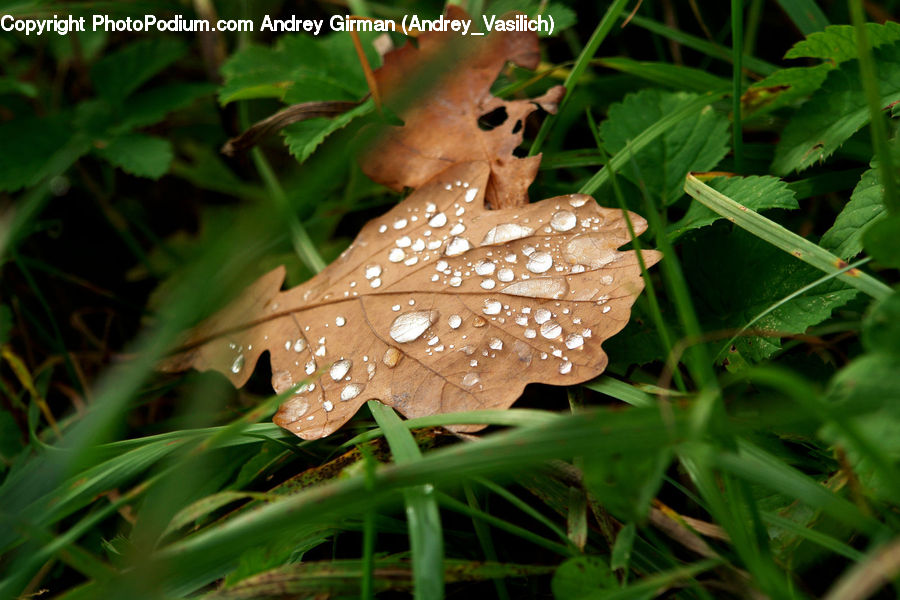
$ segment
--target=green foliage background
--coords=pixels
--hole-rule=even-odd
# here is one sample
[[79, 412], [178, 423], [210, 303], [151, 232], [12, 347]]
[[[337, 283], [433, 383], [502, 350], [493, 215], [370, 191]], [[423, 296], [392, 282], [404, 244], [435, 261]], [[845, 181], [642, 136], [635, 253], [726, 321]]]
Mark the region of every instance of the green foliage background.
[[[523, 151], [545, 155], [531, 198], [583, 191], [646, 216], [651, 230], [633, 245], [658, 248], [666, 258], [650, 272], [628, 328], [606, 344], [611, 364], [603, 377], [571, 389], [531, 386], [515, 409], [404, 420], [378, 403], [324, 441], [302, 442], [268, 422], [281, 398], [272, 396], [264, 364], [246, 389], [234, 390], [216, 374], [159, 375], [153, 368], [186, 329], [221, 306], [241, 287], [278, 264], [287, 264], [291, 286], [308, 278], [345, 248], [362, 224], [400, 198], [363, 177], [352, 155], [380, 117], [369, 100], [339, 117], [298, 122], [231, 158], [217, 152], [226, 140], [282, 107], [306, 101], [361, 101], [369, 91], [349, 35], [90, 33], [36, 38], [0, 33], [0, 580], [0, 597], [159, 598], [451, 597], [462, 593], [501, 598], [889, 598], [900, 592], [900, 298], [896, 291], [900, 233], [900, 30], [897, 0], [675, 2], [612, 3], [463, 1], [472, 15], [517, 9], [554, 15], [556, 32], [543, 38], [539, 72], [505, 69], [494, 88], [501, 97], [533, 96], [562, 81], [570, 90], [558, 115], [527, 122]], [[20, 17], [175, 14], [261, 19], [263, 15], [322, 18], [347, 12], [391, 19], [410, 12], [435, 18], [443, 7], [430, 0], [393, 3], [179, 2], [62, 3], [0, 0], [0, 12]], [[490, 423], [478, 442], [456, 439], [440, 425]], [[371, 36], [362, 35], [369, 62], [379, 64]]]

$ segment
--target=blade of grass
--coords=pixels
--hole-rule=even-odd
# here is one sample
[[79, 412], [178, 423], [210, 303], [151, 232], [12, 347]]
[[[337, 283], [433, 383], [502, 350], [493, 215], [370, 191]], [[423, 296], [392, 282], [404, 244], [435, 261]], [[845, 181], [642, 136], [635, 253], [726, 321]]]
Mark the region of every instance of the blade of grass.
[[[499, 562], [497, 553], [491, 535], [489, 526], [480, 519], [472, 517], [472, 523], [477, 537], [483, 553], [486, 559], [491, 562]], [[477, 498], [470, 484], [467, 483], [463, 485], [463, 489], [468, 506], [475, 511], [483, 512], [480, 506]], [[509, 600], [510, 596], [504, 579], [496, 579], [494, 583], [496, 593], [499, 600]]]
[[869, 42], [866, 21], [861, 0], [848, 0], [850, 16], [856, 33], [856, 37], [861, 81], [870, 113], [870, 129], [883, 189], [883, 202], [889, 213], [897, 214], [900, 210], [900, 195], [899, 197], [896, 171], [893, 166], [893, 158], [888, 143], [887, 129], [881, 105], [876, 69]]
[[739, 174], [744, 172], [743, 143], [741, 117], [742, 104], [741, 99], [743, 91], [743, 74], [742, 70], [743, 50], [743, 0], [731, 0], [732, 61], [732, 118], [733, 140], [734, 170]]
[[[614, 0], [598, 24], [587, 44], [582, 51], [564, 83], [566, 94], [560, 104], [557, 114], [563, 113], [577, 84], [602, 42], [611, 30], [616, 21], [624, 10], [628, 0]], [[549, 115], [543, 122], [529, 151], [530, 156], [537, 155], [556, 120], [556, 115]]]
[[[444, 591], [443, 564], [443, 538], [439, 512], [432, 483], [404, 490], [413, 566], [414, 596], [418, 600], [443, 599]], [[397, 464], [415, 463], [422, 459], [421, 453], [413, 437], [393, 409], [373, 400], [366, 404], [385, 435]]]
[[778, 4], [803, 34], [805, 37], [814, 32], [822, 31], [830, 24], [828, 19], [819, 7], [814, 0], [776, 0]]
[[[725, 217], [743, 229], [828, 274], [833, 274], [843, 269], [846, 263], [826, 250], [738, 203], [701, 182], [695, 175], [689, 174], [686, 179], [685, 192], [718, 214]], [[852, 270], [837, 275], [838, 279], [877, 299], [882, 299], [891, 294], [891, 288], [865, 272]]]

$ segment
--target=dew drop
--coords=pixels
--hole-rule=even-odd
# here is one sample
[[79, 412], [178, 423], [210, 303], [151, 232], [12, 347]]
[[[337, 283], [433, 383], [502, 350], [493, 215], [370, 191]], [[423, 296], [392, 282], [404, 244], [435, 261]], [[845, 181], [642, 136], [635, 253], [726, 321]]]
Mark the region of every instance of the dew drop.
[[411, 249], [416, 252], [420, 252], [425, 249], [425, 241], [420, 238], [419, 238], [412, 244]]
[[330, 412], [332, 411], [334, 407], [332, 402], [325, 400], [327, 401], [323, 402], [323, 407], [326, 412]]
[[454, 237], [449, 243], [445, 252], [445, 256], [454, 256], [462, 254], [471, 248], [471, 244], [466, 238]]
[[604, 285], [608, 285], [612, 284], [614, 279], [613, 276], [609, 275], [605, 275], [600, 278], [600, 282]]
[[381, 275], [382, 271], [382, 267], [379, 265], [370, 265], [365, 267], [365, 279], [370, 280]]
[[604, 306], [603, 310], [602, 308], [602, 313], [606, 314], [607, 313], [611, 310], [611, 307], [609, 306]]
[[406, 248], [408, 247], [413, 243], [409, 236], [403, 236], [395, 241], [396, 246], [400, 248]]
[[480, 316], [476, 315], [473, 319], [472, 324], [474, 327], [479, 328], [484, 327], [487, 323], [485, 319]]
[[552, 339], [558, 337], [562, 332], [562, 328], [557, 322], [553, 321], [548, 321], [541, 326], [540, 331], [542, 336], [548, 339]]
[[389, 253], [388, 257], [390, 262], [395, 263], [401, 262], [405, 257], [405, 253], [402, 249], [398, 248], [393, 248]]
[[355, 383], [350, 383], [343, 387], [340, 396], [340, 400], [345, 402], [351, 400], [355, 398], [361, 394], [365, 387], [363, 384]]
[[495, 315], [500, 313], [502, 309], [502, 305], [499, 301], [492, 299], [488, 299], [484, 301], [483, 308], [483, 312], [488, 315]]
[[472, 387], [480, 382], [480, 376], [476, 373], [468, 373], [463, 377], [461, 382], [463, 386], [468, 387]]
[[378, 228], [379, 233], [383, 233], [386, 232], [387, 228], [387, 225], [383, 224]]
[[462, 281], [460, 277], [456, 276], [453, 276], [449, 281], [449, 285], [452, 287], [458, 287], [461, 285]]
[[466, 191], [465, 198], [465, 202], [470, 203], [474, 200], [478, 192], [478, 188], [470, 188]]
[[434, 213], [437, 209], [437, 208], [436, 204], [432, 202], [428, 202], [425, 207], [426, 213]]
[[383, 356], [382, 361], [388, 368], [394, 368], [400, 361], [402, 357], [400, 350], [394, 347], [389, 347], [385, 352]]
[[489, 347], [494, 350], [501, 350], [503, 347], [503, 341], [498, 338], [492, 338], [489, 342]]
[[551, 217], [550, 224], [553, 229], [559, 232], [569, 231], [575, 227], [577, 223], [577, 218], [575, 214], [567, 210], [562, 210], [557, 212]]
[[418, 256], [413, 256], [403, 262], [407, 266], [411, 266], [415, 265], [418, 261], [419, 260]]
[[592, 269], [596, 269], [612, 262], [618, 259], [620, 255], [599, 238], [588, 235], [579, 235], [572, 239], [565, 248], [565, 256], [567, 261], [572, 264], [582, 264], [588, 266]]
[[552, 315], [550, 311], [544, 308], [539, 308], [535, 313], [534, 320], [539, 324], [543, 324], [549, 320]]
[[447, 217], [445, 213], [441, 212], [436, 215], [429, 220], [428, 224], [430, 227], [439, 228], [445, 226], [447, 223]]
[[370, 283], [370, 287], [374, 289], [375, 289], [381, 286], [382, 282], [383, 281], [379, 278], [374, 278]]
[[336, 326], [341, 327], [342, 327], [346, 324], [346, 320], [343, 316], [340, 316], [336, 317], [335, 322]]
[[569, 198], [569, 203], [571, 207], [578, 208], [584, 205], [587, 201], [587, 197], [583, 196], [573, 196]]
[[531, 273], [543, 273], [550, 269], [553, 265], [552, 256], [546, 252], [536, 252], [529, 257], [526, 267]]
[[575, 333], [568, 335], [565, 340], [565, 344], [568, 349], [573, 349], [578, 348], [582, 346], [584, 342], [582, 335]]
[[302, 351], [306, 348], [307, 344], [305, 338], [298, 338], [293, 345], [293, 350], [298, 353]]
[[569, 361], [564, 361], [559, 367], [559, 373], [562, 374], [568, 374], [572, 369], [573, 364]]
[[344, 359], [338, 361], [332, 365], [329, 371], [332, 380], [339, 381], [345, 377], [349, 372], [352, 366], [352, 360]]
[[462, 320], [460, 316], [456, 314], [450, 316], [448, 320], [448, 324], [451, 329], [456, 329], [461, 326]]
[[492, 279], [485, 279], [480, 284], [482, 288], [486, 290], [490, 290], [494, 288], [496, 284], [494, 280]]
[[456, 223], [451, 229], [449, 233], [451, 234], [449, 235], [458, 235], [464, 232], [466, 229], [465, 225], [464, 225], [460, 222], [461, 223]]
[[533, 229], [529, 227], [516, 223], [507, 223], [496, 226], [488, 231], [480, 243], [480, 246], [500, 244], [526, 237], [533, 233]]
[[548, 299], [560, 299], [568, 290], [568, 285], [565, 279], [538, 278], [514, 283], [502, 289], [501, 292], [505, 294], [524, 297]]
[[506, 262], [511, 263], [515, 263], [517, 262], [517, 258], [516, 254], [507, 254], [504, 259]]
[[374, 378], [376, 371], [376, 365], [373, 363], [368, 363], [367, 366], [367, 370], [368, 380], [370, 380]]
[[243, 354], [239, 354], [234, 360], [231, 366], [231, 372], [234, 374], [238, 374], [242, 369], [244, 365], [245, 359]]
[[402, 219], [397, 219], [393, 224], [393, 228], [398, 230], [403, 228], [407, 226], [408, 222], [406, 218], [400, 218]]
[[449, 265], [447, 261], [442, 259], [437, 262], [435, 266], [436, 270], [441, 272], [445, 271], [448, 267]]
[[516, 324], [521, 326], [525, 326], [528, 324], [528, 320], [527, 316], [521, 315], [515, 317], [515, 322]]
[[509, 282], [513, 280], [515, 276], [513, 271], [508, 268], [503, 268], [498, 272], [497, 277], [501, 282]]
[[290, 388], [293, 384], [293, 380], [290, 372], [285, 370], [274, 371], [272, 378], [272, 388], [279, 394]]
[[478, 275], [485, 276], [490, 275], [494, 272], [495, 268], [495, 264], [491, 261], [487, 260], [482, 260], [475, 265], [475, 271]]
[[580, 264], [576, 264], [570, 269], [570, 273], [575, 274], [582, 273], [586, 270], [585, 266]]
[[401, 308], [399, 304], [396, 304], [392, 306], [391, 309], [393, 312], [398, 312], [400, 309]]
[[416, 311], [404, 313], [400, 315], [394, 320], [390, 330], [390, 335], [392, 339], [398, 343], [407, 343], [418, 339], [437, 319], [440, 313], [433, 311]]
[[526, 338], [531, 339], [535, 338], [537, 334], [535, 330], [529, 328], [524, 331], [524, 335]]
[[311, 358], [312, 359], [309, 359], [305, 366], [305, 370], [306, 374], [313, 374], [316, 370], [317, 366], [315, 360]]

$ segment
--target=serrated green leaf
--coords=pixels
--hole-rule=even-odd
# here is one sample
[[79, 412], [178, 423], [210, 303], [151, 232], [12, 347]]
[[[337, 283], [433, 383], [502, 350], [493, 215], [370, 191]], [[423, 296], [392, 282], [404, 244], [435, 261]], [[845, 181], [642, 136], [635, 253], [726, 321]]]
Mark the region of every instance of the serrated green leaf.
[[311, 119], [292, 124], [284, 129], [284, 140], [290, 152], [300, 163], [304, 162], [329, 135], [345, 127], [352, 121], [371, 112], [375, 105], [370, 101], [334, 118], [321, 118]]
[[[820, 277], [820, 272], [776, 248], [765, 241], [739, 229], [728, 231], [721, 228], [709, 232], [684, 246], [683, 263], [705, 331], [723, 331], [737, 332], [758, 315], [800, 288]], [[752, 329], [772, 333], [765, 336], [740, 336], [733, 344], [747, 362], [756, 362], [766, 359], [781, 347], [780, 336], [784, 334], [802, 333], [809, 327], [827, 320], [835, 308], [842, 306], [856, 295], [857, 291], [833, 279], [781, 305], [756, 322]]]
[[862, 234], [863, 244], [867, 252], [880, 264], [887, 267], [900, 268], [900, 214], [892, 214], [871, 224]]
[[[836, 69], [831, 71], [817, 94], [800, 108], [798, 112], [785, 128], [772, 167], [777, 174], [784, 175], [793, 171], [800, 171], [828, 157], [847, 139], [869, 122], [870, 114], [862, 88], [858, 60], [846, 62]], [[900, 42], [873, 51], [877, 69], [880, 104], [883, 108], [900, 99]]]
[[[688, 172], [712, 170], [728, 151], [728, 120], [710, 107], [706, 108], [675, 124], [635, 154], [634, 159], [640, 172], [629, 162], [621, 173], [634, 184], [642, 180], [650, 193], [662, 199], [665, 204], [671, 204], [682, 196], [684, 179]], [[627, 143], [662, 118], [697, 98], [695, 94], [648, 89], [628, 96], [623, 101], [610, 107], [607, 119], [600, 125], [600, 133], [607, 152], [615, 154], [624, 148]]]
[[[332, 35], [321, 38], [314, 38], [307, 35], [282, 36], [273, 48], [253, 46], [238, 51], [224, 63], [221, 70], [226, 82], [219, 91], [219, 100], [222, 105], [240, 99], [267, 97], [278, 98], [289, 104], [310, 101], [341, 100], [359, 100], [368, 90], [364, 75], [349, 35]], [[370, 43], [363, 43], [373, 69], [380, 61]], [[362, 32], [360, 36], [365, 40], [370, 36]]]
[[823, 236], [820, 241], [820, 245], [841, 258], [846, 260], [857, 255], [862, 249], [862, 234], [871, 224], [884, 216], [885, 212], [882, 199], [883, 189], [880, 182], [878, 169], [872, 168], [864, 173], [852, 193], [850, 200], [836, 218], [834, 224]]
[[[832, 25], [819, 32], [813, 33], [803, 40], [794, 45], [785, 55], [787, 59], [810, 58], [817, 58], [828, 61], [836, 65], [858, 57], [858, 53], [855, 28], [851, 25]], [[866, 31], [869, 44], [873, 49], [885, 44], [892, 44], [900, 39], [900, 23], [888, 21], [884, 24], [866, 23]]]
[[174, 38], [144, 38], [118, 51], [104, 57], [94, 65], [91, 74], [97, 94], [113, 103], [119, 103], [147, 81], [186, 54], [186, 47], [184, 43]]
[[[775, 208], [786, 209], [795, 209], [799, 206], [795, 198], [795, 193], [779, 178], [767, 176], [751, 176], [747, 177], [718, 177], [707, 182], [709, 186], [743, 205], [756, 211]], [[669, 236], [674, 240], [688, 231], [709, 225], [723, 217], [698, 202], [692, 202], [683, 218], [669, 227]]]
[[131, 133], [114, 138], [104, 147], [94, 151], [110, 163], [126, 172], [136, 176], [157, 179], [167, 172], [174, 156], [172, 144], [167, 140], [142, 134]]

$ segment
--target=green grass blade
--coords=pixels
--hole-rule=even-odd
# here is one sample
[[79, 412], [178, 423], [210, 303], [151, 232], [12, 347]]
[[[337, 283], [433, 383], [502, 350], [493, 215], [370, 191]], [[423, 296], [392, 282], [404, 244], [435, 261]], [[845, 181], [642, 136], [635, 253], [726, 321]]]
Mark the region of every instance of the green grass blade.
[[814, 0], [776, 0], [779, 5], [803, 34], [805, 36], [815, 32], [824, 30], [830, 23], [821, 9]]
[[[615, 0], [609, 7], [594, 31], [586, 46], [582, 51], [573, 67], [569, 73], [564, 83], [566, 94], [559, 107], [558, 114], [564, 111], [575, 87], [593, 58], [602, 42], [611, 30], [618, 18], [624, 10], [628, 0]], [[556, 120], [556, 115], [549, 115], [542, 124], [529, 151], [529, 155], [537, 155]]]
[[[442, 531], [439, 512], [432, 483], [404, 490], [413, 568], [414, 593], [417, 600], [438, 600], [443, 598], [444, 592], [443, 563], [444, 555]], [[369, 401], [367, 405], [390, 445], [392, 453], [397, 464], [415, 463], [421, 460], [422, 455], [413, 437], [393, 409], [375, 401]]]
[[[828, 274], [835, 274], [846, 266], [844, 261], [817, 245], [805, 239], [774, 222], [743, 206], [706, 185], [690, 173], [686, 179], [685, 190], [688, 194], [718, 214], [723, 216], [749, 232]], [[890, 294], [892, 289], [865, 272], [857, 271], [849, 271], [838, 275], [838, 279], [854, 287], [875, 298], [881, 299]]]
[[731, 0], [731, 9], [732, 53], [732, 115], [734, 170], [739, 174], [744, 172], [743, 142], [741, 113], [742, 109], [743, 77], [742, 69], [743, 53], [743, 0]]

